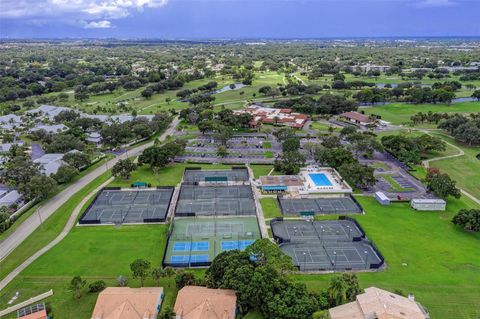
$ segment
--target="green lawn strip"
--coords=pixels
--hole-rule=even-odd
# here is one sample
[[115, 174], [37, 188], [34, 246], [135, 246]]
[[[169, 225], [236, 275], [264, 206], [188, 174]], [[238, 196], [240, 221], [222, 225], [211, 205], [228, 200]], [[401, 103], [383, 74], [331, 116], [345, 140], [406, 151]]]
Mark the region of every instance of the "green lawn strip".
[[[143, 258], [150, 261], [157, 268], [161, 263], [165, 247], [168, 228], [168, 225], [136, 225], [117, 228], [113, 226], [98, 226], [76, 227], [60, 243], [38, 259], [24, 271], [10, 284], [3, 290], [0, 296], [0, 304], [5, 304], [17, 290], [21, 295], [20, 301], [54, 288], [54, 295], [46, 300], [52, 303], [55, 314], [61, 318], [90, 318], [96, 298], [96, 294], [85, 293], [83, 298], [77, 301], [72, 296], [71, 292], [66, 289], [72, 277], [78, 275], [90, 282], [97, 280], [105, 280], [109, 285], [116, 286], [116, 278], [120, 275], [127, 276], [129, 287], [139, 287], [139, 280], [131, 279], [130, 263], [137, 258]], [[166, 301], [172, 305], [176, 292], [172, 278], [169, 289], [166, 280], [161, 280], [161, 284], [165, 289]], [[155, 286], [156, 282], [149, 278], [146, 282], [146, 286]], [[81, 308], [77, 314], [76, 309], [77, 305]]]
[[[89, 173], [105, 163], [109, 159], [113, 158], [113, 155], [108, 155], [102, 159], [98, 162], [93, 165], [82, 171], [76, 176], [74, 178], [70, 183], [59, 185], [59, 186], [54, 193], [50, 194], [47, 200], [51, 199], [53, 197], [62, 191], [76, 181]], [[40, 202], [33, 206], [21, 215], [12, 226], [0, 235], [0, 241], [7, 237], [11, 233], [26, 219], [31, 215], [41, 206], [43, 202]]]
[[260, 202], [265, 219], [266, 218], [270, 218], [281, 217], [283, 216], [281, 212], [276, 199], [274, 198], [260, 198]]
[[274, 157], [273, 152], [269, 151], [266, 151], [264, 154], [265, 158], [272, 158]]
[[249, 166], [252, 170], [254, 175], [255, 180], [261, 176], [265, 176], [273, 169], [273, 165], [265, 165], [257, 164], [253, 164]]
[[447, 173], [451, 178], [455, 180], [460, 188], [464, 189], [475, 197], [480, 198], [480, 161], [476, 157], [480, 152], [480, 147], [471, 147], [463, 145], [457, 142], [452, 138], [439, 132], [433, 132], [432, 135], [440, 138], [462, 149], [466, 153], [462, 156], [429, 162], [431, 167], [439, 168], [443, 172]]
[[[328, 124], [320, 122], [312, 122], [310, 126], [311, 129], [323, 131], [328, 131], [332, 126]], [[340, 131], [341, 129], [342, 128], [333, 127], [333, 130], [336, 131]]]
[[364, 109], [366, 115], [373, 114], [380, 115], [383, 120], [396, 124], [411, 123], [410, 117], [419, 112], [427, 113], [427, 112], [431, 111], [435, 113], [472, 113], [480, 111], [480, 102], [462, 102], [458, 103], [454, 103], [450, 105], [442, 104], [418, 104], [420, 105], [401, 103], [393, 103]]
[[38, 228], [28, 237], [6, 258], [0, 263], [0, 278], [4, 278], [5, 276], [38, 250], [43, 247], [55, 238], [63, 229], [69, 217], [74, 209], [81, 201], [85, 197], [93, 190], [107, 180], [111, 176], [111, 172], [106, 172], [87, 185], [74, 195], [53, 214]]
[[218, 164], [199, 164], [177, 163], [158, 170], [158, 174], [156, 175], [148, 165], [143, 165], [137, 168], [137, 170], [132, 173], [130, 178], [126, 180], [121, 177], [116, 177], [114, 181], [108, 186], [117, 187], [130, 187], [133, 182], [145, 182], [149, 183], [153, 186], [176, 186], [181, 180], [185, 167], [200, 167], [203, 169], [227, 169], [232, 167], [228, 165]]
[[414, 190], [414, 188], [405, 188], [400, 185], [396, 180], [394, 180], [392, 175], [386, 174], [381, 174], [380, 176], [387, 181], [390, 185], [392, 191], [397, 191], [401, 192], [405, 191]]
[[263, 142], [263, 147], [264, 149], [268, 149], [272, 148], [272, 143], [270, 142]]
[[423, 166], [419, 165], [414, 165], [411, 167], [415, 170], [411, 171], [409, 171], [410, 174], [420, 180], [422, 180], [426, 178], [427, 171], [426, 170]]
[[[447, 212], [414, 212], [407, 203], [396, 203], [384, 208], [371, 197], [358, 196], [356, 198], [366, 211], [365, 215], [355, 216], [365, 231], [369, 239], [373, 241], [387, 261], [387, 269], [379, 272], [358, 274], [362, 288], [374, 286], [392, 291], [399, 289], [406, 293], [414, 293], [417, 300], [429, 309], [432, 318], [445, 319], [454, 318], [475, 319], [480, 313], [480, 256], [478, 252], [480, 235], [466, 232], [453, 225], [450, 219], [462, 208], [472, 208], [476, 205], [467, 198], [448, 200]], [[294, 279], [306, 283], [309, 288], [316, 291], [326, 288], [332, 275], [293, 275]]]

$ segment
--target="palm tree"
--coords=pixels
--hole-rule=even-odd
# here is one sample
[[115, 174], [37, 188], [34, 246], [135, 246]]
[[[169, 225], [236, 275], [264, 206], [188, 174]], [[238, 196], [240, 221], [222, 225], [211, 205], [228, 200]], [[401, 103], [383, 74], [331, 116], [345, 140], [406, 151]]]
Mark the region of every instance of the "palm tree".
[[327, 291], [328, 293], [329, 299], [335, 303], [335, 305], [340, 305], [346, 302], [347, 300], [347, 285], [345, 281], [342, 277], [338, 276], [333, 278], [332, 278], [329, 286]]
[[176, 271], [171, 267], [165, 267], [163, 271], [164, 271], [164, 277], [165, 275], [168, 279], [168, 286], [170, 289], [170, 280], [171, 282], [170, 278], [176, 274]]
[[158, 287], [159, 285], [160, 287], [160, 278], [164, 277], [165, 275], [165, 270], [160, 267], [153, 269], [151, 274], [153, 279], [156, 281]]

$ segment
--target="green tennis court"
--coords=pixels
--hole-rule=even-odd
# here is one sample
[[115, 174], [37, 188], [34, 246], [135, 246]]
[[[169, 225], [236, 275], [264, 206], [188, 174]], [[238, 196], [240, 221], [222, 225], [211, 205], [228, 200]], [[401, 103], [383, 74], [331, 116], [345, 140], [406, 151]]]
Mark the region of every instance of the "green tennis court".
[[203, 266], [208, 266], [215, 257], [215, 256], [224, 251], [235, 249], [243, 250], [256, 240], [261, 238], [258, 223], [256, 217], [190, 217], [188, 218], [176, 218], [171, 226], [169, 233], [169, 238], [163, 262], [164, 266], [182, 267]]

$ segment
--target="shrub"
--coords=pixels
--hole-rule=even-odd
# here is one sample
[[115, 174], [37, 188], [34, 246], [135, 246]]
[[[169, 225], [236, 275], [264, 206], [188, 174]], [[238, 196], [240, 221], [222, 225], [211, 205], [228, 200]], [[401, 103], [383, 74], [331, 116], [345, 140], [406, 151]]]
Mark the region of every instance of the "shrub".
[[99, 281], [92, 282], [89, 286], [89, 292], [96, 293], [94, 292], [99, 292], [105, 289], [106, 287], [106, 283], [102, 280], [97, 280]]

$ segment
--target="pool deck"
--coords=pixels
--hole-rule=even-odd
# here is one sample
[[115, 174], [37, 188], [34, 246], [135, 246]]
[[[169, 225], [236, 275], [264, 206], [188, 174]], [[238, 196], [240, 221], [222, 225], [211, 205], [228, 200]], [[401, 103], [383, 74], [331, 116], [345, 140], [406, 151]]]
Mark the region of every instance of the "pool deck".
[[[300, 175], [304, 177], [305, 183], [303, 189], [299, 191], [300, 194], [305, 195], [313, 194], [318, 193], [339, 193], [348, 194], [352, 193], [351, 187], [342, 179], [340, 175], [335, 169], [328, 167], [318, 167], [310, 166], [301, 170]], [[319, 174], [324, 175], [326, 179], [330, 182], [330, 185], [319, 185], [318, 182], [310, 175], [314, 175]]]

